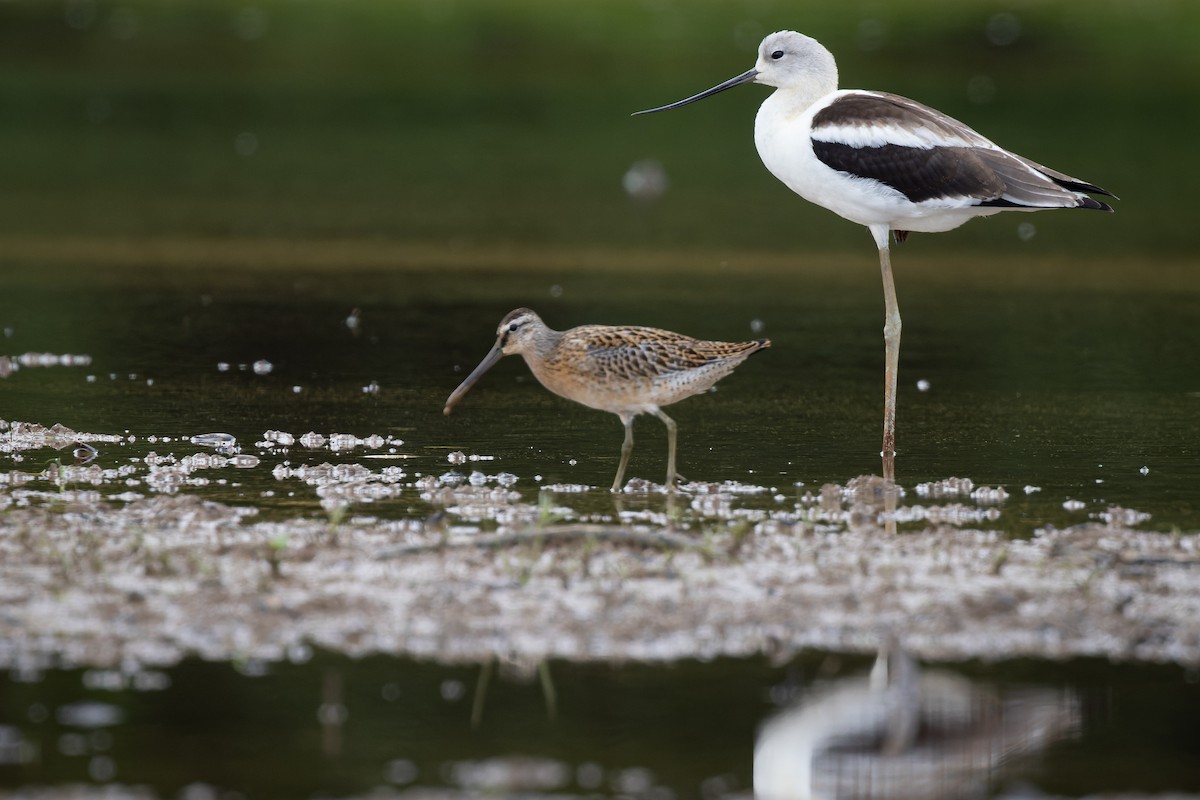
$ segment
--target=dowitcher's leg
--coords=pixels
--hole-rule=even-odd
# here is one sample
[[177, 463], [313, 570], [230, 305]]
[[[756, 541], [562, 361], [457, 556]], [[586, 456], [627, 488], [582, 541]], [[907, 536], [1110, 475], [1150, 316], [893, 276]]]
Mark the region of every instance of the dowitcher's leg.
[[667, 428], [668, 436], [668, 468], [666, 482], [666, 486], [669, 491], [675, 489], [676, 475], [676, 453], [677, 427], [675, 422], [660, 409], [656, 409], [654, 413], [663, 421]]
[[611, 489], [612, 492], [620, 492], [625, 471], [633, 448], [633, 433], [632, 429], [633, 415], [625, 414], [618, 415], [624, 427], [625, 434], [621, 452], [621, 458], [616, 476]]
[[899, 348], [902, 327], [893, 278], [886, 229], [881, 242], [878, 233], [873, 229], [878, 244], [885, 303], [885, 323], [884, 328], [885, 350], [885, 383], [883, 441], [881, 454], [883, 461], [883, 478], [888, 481], [894, 481], [895, 432], [896, 402]]

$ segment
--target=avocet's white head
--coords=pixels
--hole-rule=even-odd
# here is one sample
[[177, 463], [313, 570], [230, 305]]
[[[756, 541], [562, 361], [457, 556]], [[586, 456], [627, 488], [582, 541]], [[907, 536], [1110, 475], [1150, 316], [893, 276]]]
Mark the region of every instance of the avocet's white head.
[[807, 85], [820, 90], [821, 95], [837, 89], [838, 74], [835, 60], [831, 52], [816, 40], [803, 34], [792, 31], [780, 31], [768, 35], [760, 44], [755, 70], [754, 82], [783, 89], [791, 89]]
[[836, 89], [838, 78], [836, 63], [831, 52], [813, 38], [793, 31], [779, 31], [769, 35], [760, 43], [756, 67], [698, 94], [667, 105], [634, 113], [638, 115], [674, 109], [697, 101], [742, 84], [757, 83], [789, 91], [800, 91], [809, 102]]

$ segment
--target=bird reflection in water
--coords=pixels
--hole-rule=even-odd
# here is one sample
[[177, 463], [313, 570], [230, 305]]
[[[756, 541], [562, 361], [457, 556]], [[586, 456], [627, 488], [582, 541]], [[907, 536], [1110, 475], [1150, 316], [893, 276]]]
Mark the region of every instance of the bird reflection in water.
[[883, 646], [869, 675], [836, 681], [812, 693], [768, 721], [758, 735], [754, 756], [754, 795], [759, 800], [807, 800], [811, 798], [937, 799], [981, 797], [1013, 758], [1030, 755], [1078, 732], [1079, 699], [1070, 691], [1050, 689], [997, 690], [944, 671], [924, 670], [893, 641]]

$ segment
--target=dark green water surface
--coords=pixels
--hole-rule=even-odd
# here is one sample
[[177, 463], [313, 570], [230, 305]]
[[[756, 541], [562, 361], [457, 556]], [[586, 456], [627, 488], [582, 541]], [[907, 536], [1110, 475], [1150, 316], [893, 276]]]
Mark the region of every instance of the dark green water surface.
[[[504, 360], [480, 383], [449, 418], [440, 413], [446, 396], [492, 345], [499, 317], [515, 306], [532, 306], [555, 328], [593, 322], [646, 324], [716, 339], [772, 338], [773, 347], [745, 363], [712, 394], [683, 401], [670, 411], [680, 424], [679, 468], [690, 480], [743, 482], [789, 496], [878, 471], [882, 362], [879, 289], [868, 246], [859, 263], [827, 271], [812, 257], [792, 269], [755, 266], [755, 258], [653, 273], [610, 266], [555, 269], [413, 268], [326, 271], [126, 270], [75, 265], [57, 268], [51, 281], [38, 270], [10, 269], [0, 307], [7, 351], [88, 354], [89, 366], [22, 368], [0, 383], [4, 418], [135, 437], [135, 442], [103, 446], [97, 464], [113, 468], [147, 452], [204, 452], [180, 438], [225, 431], [262, 459], [258, 467], [237, 471], [235, 481], [196, 490], [270, 514], [320, 513], [310, 491], [275, 500], [261, 494], [278, 486], [273, 467], [363, 457], [295, 447], [285, 454], [253, 448], [266, 431], [372, 434], [404, 440], [390, 455], [411, 474], [442, 474], [450, 452], [489, 456], [485, 471], [514, 473], [519, 491], [535, 493], [541, 484], [581, 484], [599, 487], [574, 501], [604, 507], [622, 436], [617, 418], [564, 401], [538, 386], [518, 357]], [[1096, 284], [1078, 264], [1046, 264], [1043, 288], [1025, 286], [1021, 270], [1005, 288], [1005, 262], [976, 260], [966, 267], [939, 255], [933, 266], [899, 276], [905, 322], [901, 361], [898, 480], [911, 493], [919, 483], [954, 476], [1007, 491], [996, 527], [1014, 533], [1084, 521], [1115, 505], [1147, 514], [1152, 528], [1193, 530], [1200, 526], [1198, 424], [1196, 290]], [[640, 418], [630, 475], [662, 481], [666, 437], [657, 419]], [[404, 502], [377, 504], [370, 512], [389, 517], [428, 510]], [[1132, 261], [1109, 269], [1132, 277], [1142, 266]], [[954, 272], [999, 277], [990, 280], [954, 281]], [[170, 445], [146, 443], [150, 436], [174, 438]], [[257, 361], [270, 362], [270, 373], [255, 374]], [[358, 309], [357, 332], [345, 322]]]
[[[544, 664], [541, 674], [531, 669], [449, 666], [379, 657], [352, 659], [298, 649], [282, 664], [184, 662], [172, 668], [126, 675], [117, 670], [15, 671], [0, 678], [0, 787], [70, 783], [140, 786], [163, 797], [179, 796], [188, 788], [222, 797], [365, 796], [372, 791], [445, 788], [439, 797], [550, 796], [719, 798], [749, 795], [754, 741], [763, 721], [818, 682], [840, 681], [869, 667], [869, 661], [814, 653], [783, 666], [753, 661], [685, 662], [669, 666]], [[1174, 668], [1131, 668], [1086, 661], [1063, 666], [1017, 662], [994, 666], [963, 665], [951, 670], [983, 691], [1029, 703], [1070, 696], [1075, 719], [1062, 737], [980, 779], [975, 789], [986, 794], [1025, 785], [1058, 796], [1127, 791], [1200, 791], [1195, 755], [1200, 744], [1200, 696], [1194, 674]]]

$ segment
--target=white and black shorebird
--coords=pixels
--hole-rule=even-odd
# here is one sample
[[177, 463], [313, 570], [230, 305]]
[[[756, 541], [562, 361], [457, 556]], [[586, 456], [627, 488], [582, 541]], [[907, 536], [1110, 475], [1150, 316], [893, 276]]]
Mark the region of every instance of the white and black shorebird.
[[892, 639], [882, 646], [870, 675], [812, 684], [797, 703], [767, 720], [758, 733], [753, 756], [753, 795], [756, 800], [817, 800], [825, 798], [871, 798], [875, 800], [951, 800], [987, 796], [1020, 757], [1036, 755], [1060, 739], [1074, 738], [1080, 729], [1080, 698], [1073, 692], [1049, 687], [1002, 688], [974, 682], [954, 672], [924, 668]]
[[815, 39], [791, 30], [769, 34], [760, 44], [756, 67], [701, 93], [668, 105], [636, 113], [645, 114], [677, 108], [743, 84], [758, 83], [777, 88], [759, 108], [755, 123], [755, 144], [768, 170], [798, 195], [851, 221], [868, 227], [878, 248], [885, 296], [885, 401], [882, 455], [884, 478], [894, 480], [896, 385], [901, 324], [890, 263], [889, 233], [902, 242], [910, 232], [940, 232], [955, 228], [973, 218], [1011, 210], [1028, 211], [1056, 208], [1078, 208], [1111, 211], [1111, 206], [1089, 197], [1088, 193], [1114, 196], [1097, 186], [1059, 172], [1003, 149], [963, 123], [916, 101], [884, 92], [838, 89], [838, 72], [833, 54]]

